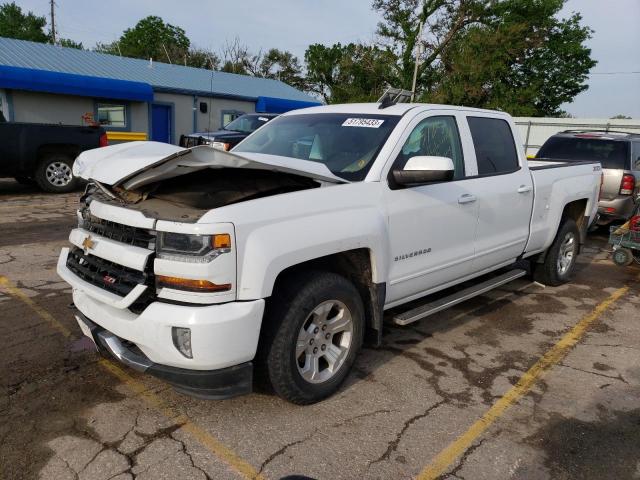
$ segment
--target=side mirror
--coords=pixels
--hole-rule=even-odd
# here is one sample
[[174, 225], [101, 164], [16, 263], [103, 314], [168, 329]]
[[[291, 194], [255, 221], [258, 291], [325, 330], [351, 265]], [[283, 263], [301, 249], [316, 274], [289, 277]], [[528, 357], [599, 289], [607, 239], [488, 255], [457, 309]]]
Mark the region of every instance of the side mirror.
[[412, 186], [434, 182], [449, 181], [453, 179], [454, 175], [454, 167], [453, 160], [447, 157], [433, 156], [416, 156], [409, 159], [403, 170], [397, 169], [392, 171], [393, 177], [396, 183], [403, 186]]

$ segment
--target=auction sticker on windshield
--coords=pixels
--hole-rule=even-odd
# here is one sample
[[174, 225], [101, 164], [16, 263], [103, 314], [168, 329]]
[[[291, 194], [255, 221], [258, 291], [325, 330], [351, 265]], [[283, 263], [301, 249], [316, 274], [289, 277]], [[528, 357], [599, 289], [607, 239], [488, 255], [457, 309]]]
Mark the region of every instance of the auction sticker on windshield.
[[357, 127], [375, 128], [379, 128], [385, 121], [381, 119], [357, 118], [348, 118], [343, 122], [342, 126]]

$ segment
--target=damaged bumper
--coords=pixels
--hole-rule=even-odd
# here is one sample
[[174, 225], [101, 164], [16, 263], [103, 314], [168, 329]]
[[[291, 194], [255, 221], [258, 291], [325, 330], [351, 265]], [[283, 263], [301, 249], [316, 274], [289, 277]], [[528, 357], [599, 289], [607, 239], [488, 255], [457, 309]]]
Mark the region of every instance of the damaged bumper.
[[241, 364], [215, 370], [192, 370], [173, 367], [154, 363], [129, 342], [125, 341], [94, 323], [81, 313], [77, 311], [76, 318], [84, 333], [92, 339], [101, 353], [109, 354], [122, 363], [137, 371], [150, 374], [171, 384], [178, 391], [196, 397], [210, 399], [223, 399], [249, 393], [252, 391], [253, 362], [245, 362]]

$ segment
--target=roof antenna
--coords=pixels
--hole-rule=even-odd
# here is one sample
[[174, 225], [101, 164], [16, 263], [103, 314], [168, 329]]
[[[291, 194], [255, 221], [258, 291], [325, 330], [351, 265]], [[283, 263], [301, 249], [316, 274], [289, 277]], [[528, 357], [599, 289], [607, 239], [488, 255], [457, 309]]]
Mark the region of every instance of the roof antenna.
[[162, 45], [162, 46], [169, 62], [171, 65], [172, 63], [172, 62], [168, 52], [165, 45], [164, 44], [163, 42]]

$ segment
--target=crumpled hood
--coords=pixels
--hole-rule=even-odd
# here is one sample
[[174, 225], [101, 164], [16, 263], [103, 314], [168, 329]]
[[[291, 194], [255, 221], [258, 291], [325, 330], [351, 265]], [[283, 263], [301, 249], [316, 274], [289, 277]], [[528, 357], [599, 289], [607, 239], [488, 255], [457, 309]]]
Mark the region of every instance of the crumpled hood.
[[137, 141], [84, 151], [76, 160], [73, 167], [74, 175], [87, 180], [95, 180], [105, 185], [118, 186], [128, 189], [134, 189], [164, 179], [170, 178], [206, 168], [242, 168], [268, 170], [298, 175], [332, 183], [349, 183], [348, 181], [336, 176], [323, 164], [316, 162], [271, 155], [243, 152], [242, 155], [213, 148], [205, 145], [191, 148], [185, 148], [164, 143], [147, 141]]

